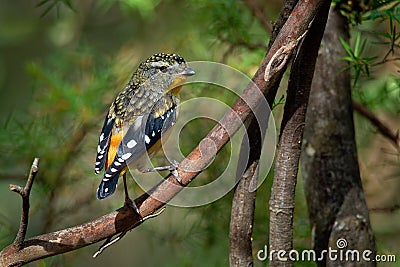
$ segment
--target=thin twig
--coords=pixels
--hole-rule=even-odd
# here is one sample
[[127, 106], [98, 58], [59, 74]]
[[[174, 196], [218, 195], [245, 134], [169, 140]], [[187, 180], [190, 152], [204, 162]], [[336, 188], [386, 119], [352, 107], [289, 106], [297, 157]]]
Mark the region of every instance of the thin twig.
[[383, 122], [373, 113], [364, 106], [357, 102], [353, 100], [352, 103], [354, 110], [358, 112], [361, 115], [368, 119], [372, 124], [376, 126], [379, 132], [390, 140], [399, 151], [400, 151], [400, 137], [399, 130], [395, 133]]
[[105, 249], [114, 244], [120, 240], [121, 240], [124, 235], [129, 231], [125, 231], [121, 233], [114, 239], [112, 239], [113, 236], [110, 237], [106, 239], [106, 240], [99, 248], [95, 253], [93, 256], [93, 258], [95, 258], [102, 253]]
[[390, 62], [396, 61], [400, 61], [400, 57], [392, 57], [394, 58], [386, 59], [386, 58], [382, 60], [371, 65], [372, 66], [374, 67], [380, 65]]
[[373, 213], [393, 213], [398, 210], [400, 209], [400, 205], [396, 204], [395, 205], [388, 207], [382, 207], [370, 208], [369, 211]]
[[222, 42], [224, 42], [228, 44], [228, 48], [227, 49], [223, 54], [221, 61], [224, 62], [226, 62], [227, 58], [234, 50], [235, 49], [239, 47], [243, 47], [248, 50], [251, 51], [257, 50], [259, 49], [263, 49], [263, 50], [267, 49], [267, 46], [265, 44], [261, 43], [254, 43], [254, 44], [247, 42], [243, 40], [238, 40], [234, 42], [231, 41], [221, 35], [218, 35], [218, 39]]
[[22, 208], [20, 225], [19, 230], [14, 241], [12, 245], [17, 248], [20, 249], [25, 238], [28, 224], [29, 212], [30, 205], [29, 202], [29, 197], [30, 193], [33, 183], [35, 177], [38, 171], [39, 158], [34, 158], [28, 177], [26, 184], [24, 188], [16, 185], [10, 184], [9, 189], [14, 192], [17, 192], [22, 198]]
[[266, 15], [260, 7], [252, 0], [246, 0], [244, 1], [249, 8], [252, 12], [253, 14], [263, 26], [267, 31], [269, 33], [271, 33], [273, 28], [271, 23], [268, 19]]
[[[128, 229], [119, 234], [115, 239], [111, 239], [114, 237], [112, 236], [108, 237], [104, 243], [99, 248], [93, 256], [93, 258], [95, 258], [102, 253], [105, 249], [114, 244], [120, 240], [121, 240], [124, 235], [131, 229]], [[141, 222], [145, 221], [151, 218], [157, 217], [158, 216], [165, 211], [166, 208], [164, 207], [159, 210], [143, 218], [142, 218]]]
[[[52, 184], [56, 185], [50, 193], [48, 201], [49, 204], [45, 216], [46, 220], [44, 221], [42, 231], [46, 232], [50, 229], [56, 218], [62, 212], [56, 211], [56, 203], [55, 199], [58, 194], [58, 192], [63, 185], [69, 181], [65, 176], [67, 171], [71, 164], [71, 160], [78, 154], [82, 146], [80, 145], [87, 134], [96, 124], [91, 122], [85, 122], [81, 128], [73, 132], [70, 140], [65, 146], [63, 150], [68, 152], [67, 153], [62, 160], [63, 164], [56, 174], [52, 179]], [[66, 213], [62, 213], [64, 217]]]

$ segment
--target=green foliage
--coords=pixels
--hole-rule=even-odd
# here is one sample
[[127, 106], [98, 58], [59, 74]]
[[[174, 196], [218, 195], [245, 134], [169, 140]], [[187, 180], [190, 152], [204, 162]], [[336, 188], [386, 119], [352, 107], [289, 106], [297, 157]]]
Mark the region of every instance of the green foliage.
[[[45, 9], [42, 14], [41, 16], [43, 17], [49, 13], [52, 9], [56, 8], [57, 12], [57, 15], [59, 15], [59, 11], [60, 7], [62, 4], [69, 8], [71, 10], [75, 11], [75, 10], [72, 5], [71, 0], [43, 0], [37, 4], [36, 7], [40, 8], [45, 7]], [[47, 7], [44, 6], [48, 5], [47, 6]]]
[[[154, 14], [155, 8], [160, 4], [161, 0], [118, 0], [120, 1], [114, 0], [100, 0], [94, 3], [104, 11], [108, 10], [117, 3], [120, 5], [121, 10], [128, 12], [133, 11], [137, 11], [144, 17], [148, 17]], [[45, 16], [55, 8], [58, 16], [63, 5], [70, 10], [76, 12], [76, 10], [72, 4], [72, 0], [43, 0], [36, 5], [37, 8], [45, 8], [41, 16], [43, 17]]]
[[[7, 162], [18, 162], [17, 157], [29, 163], [33, 156], [40, 156], [44, 162], [53, 158], [57, 155], [63, 155], [70, 142], [71, 137], [81, 126], [91, 124], [104, 109], [104, 100], [102, 96], [111, 88], [109, 70], [101, 66], [100, 62], [95, 62], [93, 56], [86, 51], [58, 54], [51, 58], [50, 63], [46, 68], [34, 63], [28, 64], [27, 69], [33, 80], [33, 100], [28, 114], [18, 114], [8, 121], [0, 131], [0, 141], [3, 155], [6, 155]], [[53, 166], [56, 170], [63, 162], [61, 157], [59, 163]]]
[[397, 8], [399, 4], [398, 0], [361, 0], [357, 1], [349, 0], [333, 0], [332, 2], [337, 10], [338, 9], [343, 16], [346, 17], [350, 25], [357, 25], [361, 23], [366, 20], [371, 20], [380, 19], [385, 20], [389, 17], [395, 17], [399, 18], [399, 9]]
[[[335, 1], [336, 7], [339, 8], [353, 26], [352, 30], [355, 34], [349, 43], [342, 39], [339, 40], [348, 55], [341, 59], [349, 62], [349, 66], [344, 70], [352, 70], [353, 76], [353, 86], [356, 90], [356, 92], [360, 92], [359, 87], [370, 79], [376, 73], [386, 65], [399, 60], [398, 54], [400, 47], [400, 34], [398, 31], [398, 26], [400, 15], [400, 2], [396, 1]], [[348, 13], [343, 13], [343, 5], [347, 5], [352, 14], [357, 14], [356, 18]], [[364, 26], [372, 23], [382, 24], [373, 30], [368, 30], [372, 27]], [[363, 27], [367, 27], [365, 30]]]
[[118, 0], [120, 1], [112, 0], [100, 0], [95, 4], [99, 7], [104, 11], [106, 11], [110, 9], [113, 5], [118, 4], [119, 4], [120, 9], [124, 12], [129, 13], [133, 11], [138, 11], [141, 16], [145, 18], [149, 18], [154, 15], [157, 7], [160, 4], [161, 0]]
[[[40, 229], [36, 229], [39, 234], [56, 223], [57, 204], [61, 200], [57, 197], [65, 188], [65, 184], [72, 188], [75, 182], [74, 175], [78, 174], [81, 178], [91, 169], [91, 165], [83, 164], [78, 164], [78, 169], [73, 168], [74, 164], [82, 162], [85, 155], [82, 151], [82, 142], [93, 127], [102, 123], [98, 121], [105, 109], [105, 97], [114, 86], [111, 82], [112, 73], [107, 65], [98, 62], [90, 51], [84, 49], [66, 53], [56, 53], [49, 57], [45, 64], [33, 63], [27, 64], [27, 72], [31, 75], [33, 94], [32, 101], [27, 111], [11, 113], [10, 119], [0, 129], [0, 153], [2, 153], [1, 170], [1, 175], [17, 175], [23, 178], [28, 167], [34, 156], [41, 158], [38, 178], [35, 182], [30, 214], [34, 219], [30, 225], [35, 225], [35, 218], [41, 222]], [[0, 235], [11, 235], [16, 231], [11, 231], [6, 234], [2, 231], [11, 227], [6, 220], [4, 226], [0, 231]], [[0, 210], [0, 217], [7, 218], [8, 214], [2, 215]], [[22, 179], [18, 182], [22, 184], [26, 181]], [[77, 201], [80, 197], [75, 197], [73, 201]], [[30, 226], [31, 231], [36, 228]]]
[[356, 88], [353, 92], [353, 97], [358, 101], [369, 107], [370, 109], [374, 110], [378, 109], [385, 110], [386, 112], [394, 114], [394, 116], [398, 116], [400, 113], [400, 78], [392, 75], [387, 75], [382, 77], [382, 79], [372, 79], [363, 83], [363, 88]]
[[111, 84], [112, 76], [109, 69], [96, 59], [87, 51], [57, 55], [54, 55], [47, 67], [44, 68], [34, 63], [28, 64], [28, 71], [33, 79], [36, 90], [35, 101], [32, 107], [37, 115], [52, 113], [52, 119], [67, 125], [69, 124], [78, 126], [83, 123], [93, 118], [104, 106], [104, 100], [103, 96], [111, 90], [115, 85]]
[[351, 64], [344, 70], [353, 69], [355, 74], [354, 77], [354, 82], [353, 86], [356, 86], [358, 80], [361, 74], [365, 74], [368, 78], [370, 75], [370, 70], [369, 72], [370, 67], [373, 62], [378, 56], [368, 57], [364, 56], [365, 47], [367, 40], [365, 39], [361, 41], [361, 35], [362, 34], [358, 33], [355, 42], [354, 49], [352, 49], [348, 43], [341, 38], [340, 41], [347, 53], [349, 55], [341, 59], [347, 61]]
[[[388, 58], [390, 54], [394, 55], [395, 53], [395, 49], [396, 49], [400, 48], [400, 34], [397, 30], [396, 25], [393, 23], [394, 17], [389, 17], [389, 32], [383, 33], [378, 33], [376, 34], [384, 39], [384, 40], [377, 43], [384, 45], [389, 46], [389, 49], [384, 57], [384, 62]], [[398, 19], [397, 22], [399, 22]]]
[[282, 105], [286, 104], [285, 103], [285, 95], [281, 95], [280, 99], [278, 101], [274, 100], [274, 102], [272, 106], [272, 110], [274, 110], [277, 106]]
[[[215, 35], [220, 39], [230, 43], [236, 43], [241, 42], [250, 43], [250, 35], [248, 29], [250, 27], [251, 19], [248, 12], [243, 12], [245, 9], [242, 3], [232, 0], [227, 1], [219, 0], [221, 1], [205, 2], [208, 6], [207, 8], [211, 11], [214, 18], [213, 22], [210, 24], [210, 28]], [[229, 10], [229, 12], [225, 11]]]
[[[377, 1], [378, 3], [374, 6], [373, 7], [371, 11], [366, 14], [365, 15], [363, 19], [367, 21], [370, 20], [386, 21], [389, 19], [395, 19], [399, 24], [400, 22], [400, 2], [395, 0], [391, 0], [393, 1]], [[381, 8], [387, 6], [385, 5], [389, 5], [385, 8]]]
[[201, 10], [209, 16], [206, 23], [207, 35], [216, 40], [215, 43], [220, 42], [228, 46], [225, 52], [222, 56], [222, 61], [225, 61], [228, 56], [233, 53], [235, 49], [242, 47], [249, 54], [240, 61], [242, 65], [246, 59], [251, 59], [253, 54], [259, 54], [260, 50], [264, 53], [266, 48], [265, 41], [266, 43], [265, 31], [257, 22], [249, 10], [242, 1], [228, 0], [207, 1], [201, 0], [192, 0], [199, 8]]

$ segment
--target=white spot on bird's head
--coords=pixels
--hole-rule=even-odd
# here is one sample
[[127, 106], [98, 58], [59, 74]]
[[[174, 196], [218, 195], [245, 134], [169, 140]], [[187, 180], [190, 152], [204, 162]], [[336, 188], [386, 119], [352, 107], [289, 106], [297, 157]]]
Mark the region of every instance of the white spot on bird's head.
[[146, 144], [149, 144], [151, 140], [150, 139], [147, 134], [146, 136], [145, 134], [145, 140]]

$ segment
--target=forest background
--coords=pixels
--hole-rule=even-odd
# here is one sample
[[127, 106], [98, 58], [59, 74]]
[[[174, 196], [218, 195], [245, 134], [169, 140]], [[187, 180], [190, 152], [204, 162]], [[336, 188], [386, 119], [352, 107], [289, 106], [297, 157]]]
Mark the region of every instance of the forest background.
[[[226, 63], [251, 77], [258, 68], [267, 48], [270, 22], [276, 19], [281, 8], [281, 1], [172, 1], [135, 1], [129, 0], [105, 1], [41, 1], [4, 1], [0, 2], [0, 124], [0, 249], [12, 243], [19, 226], [21, 197], [7, 189], [9, 184], [24, 184], [33, 157], [41, 157], [40, 172], [31, 192], [31, 215], [28, 237], [75, 225], [100, 216], [120, 206], [123, 198], [122, 190], [110, 200], [98, 202], [94, 194], [100, 178], [94, 174], [93, 165], [98, 136], [108, 104], [123, 87], [140, 61], [157, 52], [177, 52], [189, 61], [203, 60]], [[198, 208], [182, 208], [170, 207], [156, 219], [148, 221], [95, 259], [91, 258], [98, 246], [89, 246], [73, 252], [32, 263], [32, 266], [102, 266], [108, 264], [127, 265], [135, 261], [142, 266], [228, 266], [230, 210], [233, 192], [215, 202]], [[390, 17], [379, 17], [377, 12], [349, 13], [351, 41], [343, 44], [343, 49], [354, 52], [357, 45], [362, 48], [351, 63], [353, 73], [353, 98], [369, 109], [394, 131], [400, 128], [400, 83], [398, 62], [383, 59], [399, 57], [399, 36], [397, 32], [400, 18], [398, 13]], [[400, 257], [399, 243], [400, 239], [399, 150], [386, 138], [380, 134], [367, 118], [355, 113], [355, 129], [361, 176], [379, 254], [394, 254]], [[261, 249], [268, 243], [269, 200], [273, 174], [271, 172], [257, 192], [253, 239], [253, 247]], [[311, 248], [311, 230], [300, 173], [296, 193], [296, 204], [294, 222], [294, 247], [299, 250]], [[216, 123], [206, 120], [195, 120], [187, 125], [181, 134], [181, 147], [184, 154], [188, 154]], [[186, 87], [182, 92], [182, 98], [206, 96], [218, 99], [230, 105], [235, 101], [235, 95], [222, 96], [219, 90], [211, 90], [206, 86], [195, 84]], [[218, 156], [213, 164], [196, 179], [195, 185], [205, 184], [223, 170], [231, 151], [228, 145]], [[278, 126], [282, 116], [287, 84], [282, 81], [273, 114]], [[267, 19], [264, 24], [258, 19], [251, 4], [255, 5]], [[131, 183], [131, 190], [136, 197], [142, 191]], [[255, 266], [263, 266], [261, 262], [255, 260]], [[300, 262], [295, 266], [310, 266]], [[398, 262], [387, 266], [400, 266]]]

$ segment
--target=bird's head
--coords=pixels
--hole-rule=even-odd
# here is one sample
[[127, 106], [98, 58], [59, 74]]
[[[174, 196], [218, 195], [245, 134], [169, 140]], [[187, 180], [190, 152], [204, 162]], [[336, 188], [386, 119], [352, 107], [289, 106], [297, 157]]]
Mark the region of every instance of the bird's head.
[[186, 62], [180, 55], [174, 54], [159, 53], [155, 54], [140, 64], [136, 73], [136, 78], [139, 79], [141, 84], [146, 83], [161, 89], [161, 88], [167, 91], [172, 91], [179, 87], [186, 81], [187, 77], [195, 74], [195, 71], [189, 67], [188, 67]]

